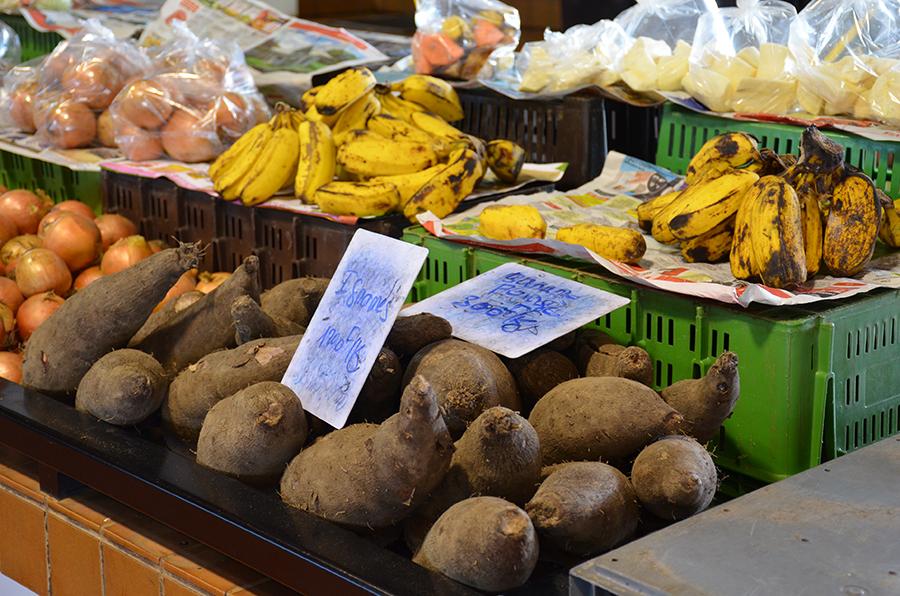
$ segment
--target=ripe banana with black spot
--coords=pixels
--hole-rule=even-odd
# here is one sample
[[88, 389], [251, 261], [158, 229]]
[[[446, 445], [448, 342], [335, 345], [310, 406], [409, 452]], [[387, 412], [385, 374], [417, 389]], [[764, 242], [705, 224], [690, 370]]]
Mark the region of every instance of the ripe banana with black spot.
[[759, 275], [759, 265], [755, 258], [752, 245], [751, 234], [752, 216], [758, 205], [762, 186], [758, 181], [747, 190], [742, 198], [741, 204], [736, 214], [735, 219], [733, 237], [730, 254], [730, 265], [732, 273], [737, 279], [750, 279]]
[[365, 124], [365, 128], [381, 136], [395, 140], [406, 140], [426, 144], [431, 144], [435, 142], [435, 137], [401, 119], [387, 113], [372, 115]]
[[851, 171], [835, 187], [824, 231], [823, 261], [831, 273], [838, 276], [851, 276], [860, 272], [871, 259], [882, 222], [882, 208], [873, 183], [869, 177], [857, 171]]
[[303, 202], [309, 204], [313, 204], [315, 192], [322, 186], [332, 181], [335, 175], [336, 151], [331, 131], [325, 123], [307, 121], [302, 124], [297, 132], [299, 144], [298, 162], [295, 180], [295, 196]]
[[399, 92], [401, 98], [418, 104], [449, 122], [457, 121], [463, 119], [464, 113], [459, 97], [454, 88], [446, 81], [432, 76], [416, 74], [412, 75], [393, 85], [392, 89]]
[[430, 211], [438, 217], [445, 217], [454, 211], [461, 201], [468, 197], [483, 174], [483, 166], [475, 152], [467, 149], [462, 149], [451, 154], [449, 163], [446, 167], [428, 181], [404, 206], [403, 213], [411, 222], [417, 223], [417, 214]]
[[663, 208], [670, 204], [680, 195], [681, 191], [672, 191], [646, 201], [636, 208], [639, 227], [646, 232], [650, 232], [652, 228], [654, 218]]
[[646, 243], [640, 232], [629, 228], [614, 227], [592, 224], [579, 224], [574, 226], [558, 229], [556, 236], [557, 240], [573, 244], [577, 244], [585, 247], [602, 257], [617, 261], [635, 264], [639, 262], [646, 250]]
[[743, 193], [760, 178], [754, 173], [744, 170], [736, 170], [720, 177], [687, 187], [663, 212], [668, 218], [668, 228], [675, 239], [684, 240], [699, 236], [711, 230], [736, 213], [741, 203]]
[[732, 168], [740, 168], [748, 166], [755, 162], [760, 162], [761, 158], [756, 139], [748, 134], [740, 132], [731, 132], [714, 137], [705, 143], [689, 162], [686, 175], [686, 181], [689, 185], [695, 183], [701, 175], [713, 173], [723, 173]]
[[517, 181], [525, 160], [525, 152], [523, 148], [512, 141], [501, 139], [488, 141], [486, 148], [486, 163], [491, 170], [501, 181], [512, 184]]
[[805, 282], [807, 278], [802, 216], [799, 198], [793, 188], [781, 178], [776, 176], [765, 176], [759, 180], [760, 190], [750, 215], [750, 236], [754, 258], [759, 268], [759, 274], [764, 284], [777, 288], [787, 288]]
[[432, 135], [450, 142], [467, 139], [467, 135], [438, 116], [432, 113], [426, 112], [415, 112], [411, 114], [412, 124]]
[[226, 200], [234, 200], [238, 198], [245, 184], [245, 180], [264, 148], [271, 141], [274, 131], [269, 124], [265, 124], [263, 129], [257, 131], [252, 136], [252, 142], [241, 154], [237, 160], [227, 166], [217, 170], [216, 176], [211, 176], [216, 191]]
[[294, 177], [298, 164], [299, 142], [296, 130], [288, 126], [279, 129], [274, 132], [271, 140], [267, 143], [257, 159], [240, 194], [241, 201], [245, 205], [250, 206], [258, 204], [267, 200], [290, 182]]
[[358, 176], [369, 177], [415, 173], [434, 165], [439, 161], [432, 145], [408, 141], [395, 141], [367, 131], [354, 131], [337, 151], [337, 161], [347, 171]]
[[269, 123], [263, 123], [255, 126], [243, 135], [229, 148], [217, 157], [210, 166], [208, 172], [209, 177], [214, 180], [220, 176], [222, 172], [231, 167], [239, 160], [243, 158], [246, 153], [260, 135], [264, 134], [265, 129], [271, 130]]
[[332, 129], [333, 139], [336, 146], [340, 146], [344, 142], [351, 131], [365, 129], [368, 119], [381, 111], [381, 106], [379, 101], [373, 92], [366, 94], [340, 113]]
[[436, 175], [446, 168], [447, 164], [441, 163], [416, 173], [387, 176], [381, 176], [369, 178], [368, 181], [373, 182], [388, 183], [394, 185], [397, 189], [400, 196], [400, 206], [405, 207], [415, 194], [431, 180]]
[[376, 92], [382, 105], [383, 111], [409, 123], [412, 123], [412, 114], [426, 111], [423, 107], [398, 97], [393, 94], [389, 89], [383, 93], [376, 87]]
[[479, 215], [479, 234], [484, 237], [499, 240], [512, 240], [522, 238], [544, 238], [546, 233], [546, 223], [538, 210], [530, 205], [493, 205], [485, 208]]
[[375, 88], [376, 81], [372, 72], [367, 67], [355, 67], [346, 70], [331, 79], [323, 85], [315, 95], [313, 99], [317, 114], [325, 117], [334, 117], [341, 111]]
[[803, 229], [807, 276], [811, 277], [818, 273], [821, 265], [823, 249], [823, 223], [817, 195], [810, 192], [803, 192], [797, 191], [802, 213]]
[[733, 241], [734, 215], [714, 228], [702, 235], [683, 241], [680, 246], [680, 250], [685, 261], [693, 263], [699, 262], [712, 263], [717, 263], [728, 259], [731, 251]]
[[900, 208], [900, 198], [896, 201], [892, 201], [884, 195], [883, 210], [884, 213], [883, 220], [879, 233], [879, 238], [888, 246], [895, 248], [900, 248], [900, 211], [897, 210]]
[[389, 213], [397, 209], [400, 203], [400, 198], [396, 187], [388, 183], [367, 181], [359, 182], [345, 182], [335, 181], [325, 185], [318, 189], [315, 195], [315, 201], [323, 212], [339, 215], [351, 215], [360, 217], [379, 216]]

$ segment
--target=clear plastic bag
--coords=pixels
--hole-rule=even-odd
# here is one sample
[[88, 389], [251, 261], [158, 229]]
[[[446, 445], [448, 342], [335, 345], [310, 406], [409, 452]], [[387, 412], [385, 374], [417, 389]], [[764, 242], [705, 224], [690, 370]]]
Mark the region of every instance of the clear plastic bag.
[[32, 134], [36, 129], [34, 120], [35, 112], [34, 105], [39, 87], [39, 74], [40, 68], [43, 63], [43, 57], [13, 67], [5, 74], [0, 92], [0, 105], [10, 106], [8, 110], [0, 110], [0, 128], [11, 128]]
[[0, 77], [3, 77], [7, 72], [21, 61], [21, 47], [19, 37], [12, 28], [5, 23], [0, 22]]
[[412, 56], [416, 72], [456, 79], [469, 80], [475, 79], [495, 50], [506, 47], [515, 48], [518, 44], [521, 26], [518, 10], [497, 0], [417, 0], [415, 19], [417, 29], [412, 42]]
[[269, 111], [264, 99], [257, 90], [241, 49], [233, 42], [198, 38], [181, 23], [174, 23], [176, 34], [172, 41], [152, 51], [153, 70], [151, 75], [135, 80], [121, 91], [110, 108], [116, 143], [126, 158], [139, 161], [169, 157], [182, 162], [202, 162], [212, 160], [251, 127], [269, 117]]
[[691, 52], [689, 73], [683, 80], [684, 89], [712, 110], [723, 112], [730, 111], [750, 113], [785, 114], [795, 110], [797, 91], [796, 69], [788, 48], [789, 28], [797, 13], [793, 6], [780, 0], [738, 0], [736, 7], [721, 9], [717, 17], [711, 14], [704, 15], [699, 21]]
[[892, 107], [899, 93], [894, 72], [900, 58], [900, 0], [816, 0], [803, 9], [791, 25], [789, 45], [798, 65], [798, 102], [802, 111], [815, 115], [850, 115], [860, 118], [890, 119], [898, 107]]
[[703, 14], [710, 12], [715, 13], [718, 9], [714, 0], [637, 0], [637, 4], [625, 10], [616, 17], [615, 21], [631, 36], [636, 39], [643, 37], [665, 42], [671, 50], [675, 49], [679, 40], [690, 44], [693, 40], [698, 21]]

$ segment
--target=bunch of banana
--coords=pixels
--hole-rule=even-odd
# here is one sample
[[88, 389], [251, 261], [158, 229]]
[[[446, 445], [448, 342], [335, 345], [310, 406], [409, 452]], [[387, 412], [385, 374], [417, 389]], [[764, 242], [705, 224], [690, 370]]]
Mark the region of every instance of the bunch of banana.
[[269, 122], [258, 125], [250, 130], [211, 164], [209, 174], [215, 189], [226, 200], [240, 199], [244, 205], [256, 205], [269, 199], [293, 179], [296, 171], [300, 147], [297, 135], [297, 127], [305, 124], [302, 114], [280, 103], [276, 108], [276, 114]]

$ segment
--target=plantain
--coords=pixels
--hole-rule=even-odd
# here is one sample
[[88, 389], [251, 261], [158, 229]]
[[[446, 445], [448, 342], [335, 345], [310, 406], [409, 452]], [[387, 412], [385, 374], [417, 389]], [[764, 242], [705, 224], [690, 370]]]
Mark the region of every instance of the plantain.
[[822, 216], [817, 196], [809, 192], [797, 192], [801, 207], [804, 243], [805, 260], [808, 278], [817, 274], [821, 266], [823, 247], [823, 231]]
[[333, 141], [336, 146], [340, 146], [346, 139], [350, 132], [354, 130], [365, 129], [369, 118], [379, 113], [381, 109], [381, 105], [375, 94], [371, 92], [364, 95], [340, 113], [332, 128]]
[[744, 192], [760, 178], [755, 173], [744, 170], [736, 170], [723, 176], [690, 186], [663, 211], [668, 219], [668, 228], [675, 239], [684, 240], [704, 234], [734, 215], [738, 209]]
[[483, 174], [483, 166], [476, 153], [468, 149], [460, 149], [451, 154], [448, 165], [432, 178], [421, 188], [415, 194], [404, 206], [403, 213], [412, 223], [417, 223], [417, 214], [430, 211], [438, 217], [445, 217], [454, 211], [459, 204], [463, 200], [470, 194]]
[[882, 206], [884, 215], [882, 224], [879, 233], [879, 237], [884, 244], [894, 248], [900, 248], [900, 211], [897, 210], [900, 208], [900, 199], [892, 202], [882, 190], [877, 191], [882, 199]]
[[801, 135], [800, 146], [800, 156], [797, 165], [803, 165], [806, 170], [817, 174], [830, 175], [840, 171], [844, 164], [844, 150], [841, 145], [825, 136], [816, 126], [807, 126]]
[[789, 168], [797, 163], [798, 159], [798, 156], [794, 154], [782, 154], [778, 156], [780, 160], [785, 167], [785, 168]]
[[882, 213], [881, 201], [877, 197], [875, 186], [869, 177], [857, 171], [849, 171], [835, 187], [824, 230], [823, 260], [831, 273], [840, 276], [851, 276], [860, 272], [871, 259], [881, 225]]
[[411, 123], [433, 136], [444, 139], [451, 142], [458, 140], [466, 139], [467, 135], [458, 129], [448, 123], [438, 116], [434, 114], [426, 112], [415, 112], [411, 114]]
[[361, 217], [384, 215], [398, 209], [400, 202], [399, 193], [394, 185], [388, 183], [367, 181], [357, 182], [347, 182], [335, 181], [327, 184], [318, 189], [314, 195], [315, 201], [323, 212], [339, 215], [351, 215]]
[[705, 143], [689, 162], [686, 175], [686, 181], [689, 185], [694, 183], [701, 174], [722, 173], [731, 168], [741, 168], [761, 160], [756, 139], [751, 135], [740, 132], [731, 132], [714, 137]]
[[432, 135], [399, 118], [387, 113], [372, 115], [366, 122], [364, 128], [375, 133], [390, 139], [411, 141], [428, 144], [434, 143], [435, 139]]
[[299, 147], [297, 172], [295, 178], [295, 196], [303, 202], [309, 204], [314, 203], [315, 192], [322, 186], [332, 181], [335, 175], [336, 151], [331, 131], [325, 123], [308, 121], [301, 124], [297, 132]]
[[759, 192], [750, 212], [750, 235], [753, 257], [759, 268], [759, 274], [764, 284], [776, 288], [787, 288], [805, 282], [807, 277], [802, 218], [800, 203], [796, 192], [783, 178], [775, 176], [765, 176], [759, 180]]
[[412, 123], [412, 114], [426, 111], [423, 107], [398, 97], [393, 94], [388, 87], [387, 91], [379, 87], [376, 87], [376, 93], [382, 105], [383, 111], [409, 123]]
[[600, 256], [609, 259], [622, 262], [637, 264], [646, 251], [646, 243], [641, 233], [633, 229], [590, 224], [578, 224], [574, 226], [559, 229], [556, 234], [556, 239], [560, 241], [583, 246]]
[[768, 148], [763, 148], [759, 150], [760, 155], [760, 159], [753, 162], [746, 168], [760, 176], [773, 175], [782, 175], [786, 170], [788, 166], [781, 160], [781, 157], [772, 150]]
[[270, 141], [266, 144], [255, 163], [240, 194], [241, 201], [245, 205], [250, 206], [265, 202], [293, 179], [298, 165], [299, 143], [296, 130], [289, 126], [275, 130]]
[[522, 238], [544, 238], [546, 231], [546, 223], [540, 213], [535, 207], [528, 205], [493, 205], [485, 208], [479, 216], [479, 234], [484, 237], [499, 240], [512, 240]]
[[322, 122], [330, 127], [334, 125], [338, 118], [338, 114], [326, 116], [319, 113], [315, 104], [313, 104], [304, 112], [304, 116], [307, 120], [315, 122]]
[[367, 179], [371, 182], [380, 182], [393, 184], [398, 190], [400, 197], [400, 204], [402, 208], [408, 203], [418, 190], [425, 186], [431, 179], [447, 167], [447, 164], [441, 163], [416, 173], [387, 176], [374, 177]]
[[502, 181], [513, 185], [517, 181], [525, 160], [525, 152], [523, 148], [512, 141], [503, 139], [496, 139], [487, 143], [486, 150], [486, 162], [491, 171]]
[[665, 207], [670, 204], [680, 195], [681, 191], [672, 191], [646, 201], [636, 208], [639, 227], [646, 232], [651, 232], [654, 217]]
[[445, 80], [423, 74], [414, 74], [391, 86], [393, 90], [399, 92], [401, 98], [419, 105], [449, 122], [457, 121], [463, 119], [464, 113], [459, 97], [454, 88]]
[[345, 70], [325, 83], [315, 95], [313, 101], [317, 113], [325, 117], [336, 116], [340, 111], [349, 106], [366, 94], [373, 90], [376, 84], [375, 76], [367, 67], [356, 67]]
[[305, 113], [307, 111], [315, 104], [314, 98], [322, 88], [322, 85], [312, 87], [303, 93], [300, 100], [299, 110]]
[[371, 177], [415, 173], [434, 165], [439, 161], [432, 146], [428, 144], [402, 140], [403, 141], [392, 140], [368, 131], [353, 131], [337, 151], [337, 162], [349, 173], [365, 177]]
[[209, 177], [215, 182], [223, 172], [231, 168], [240, 160], [245, 158], [245, 155], [256, 140], [258, 136], [265, 134], [265, 130], [271, 130], [269, 123], [263, 123], [255, 126], [248, 131], [243, 135], [229, 148], [217, 157], [214, 162], [210, 165], [208, 172]]
[[684, 241], [680, 245], [681, 254], [685, 261], [693, 263], [699, 262], [712, 263], [717, 263], [728, 259], [732, 246], [735, 215], [704, 234]]
[[755, 258], [752, 247], [750, 228], [752, 224], [751, 215], [757, 208], [759, 202], [762, 186], [759, 181], [745, 192], [735, 218], [734, 229], [730, 255], [730, 263], [732, 274], [738, 279], [750, 279], [759, 275], [759, 265]]
[[271, 140], [274, 131], [270, 125], [266, 124], [264, 128], [255, 135], [251, 144], [237, 161], [222, 170], [213, 180], [215, 189], [224, 199], [229, 201], [237, 199], [245, 184], [245, 180], [263, 150]]

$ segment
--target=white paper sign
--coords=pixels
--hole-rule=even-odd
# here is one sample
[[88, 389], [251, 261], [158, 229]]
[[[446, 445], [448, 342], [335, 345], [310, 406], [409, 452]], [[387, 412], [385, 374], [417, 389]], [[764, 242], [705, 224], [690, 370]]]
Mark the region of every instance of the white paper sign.
[[505, 264], [405, 309], [402, 316], [426, 312], [445, 318], [452, 326], [454, 336], [510, 358], [517, 358], [628, 303], [629, 299], [515, 263]]
[[392, 326], [428, 254], [427, 249], [360, 229], [354, 235], [295, 353], [282, 381], [298, 395], [305, 410], [336, 428], [343, 427]]

